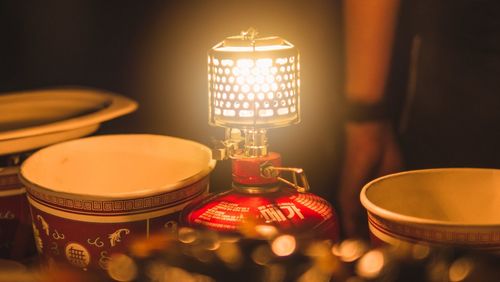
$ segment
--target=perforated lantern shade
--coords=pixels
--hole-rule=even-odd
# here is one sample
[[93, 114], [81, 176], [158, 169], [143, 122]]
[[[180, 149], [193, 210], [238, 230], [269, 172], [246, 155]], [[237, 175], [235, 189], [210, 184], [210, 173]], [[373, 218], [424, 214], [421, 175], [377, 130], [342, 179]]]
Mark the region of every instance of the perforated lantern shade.
[[299, 72], [300, 68], [298, 50], [290, 43], [280, 37], [248, 38], [244, 36], [235, 36], [227, 38], [213, 47], [209, 52], [208, 57], [209, 111], [209, 118], [210, 124], [226, 127], [243, 129], [248, 128], [270, 128], [284, 126], [300, 122], [299, 89], [300, 83]]

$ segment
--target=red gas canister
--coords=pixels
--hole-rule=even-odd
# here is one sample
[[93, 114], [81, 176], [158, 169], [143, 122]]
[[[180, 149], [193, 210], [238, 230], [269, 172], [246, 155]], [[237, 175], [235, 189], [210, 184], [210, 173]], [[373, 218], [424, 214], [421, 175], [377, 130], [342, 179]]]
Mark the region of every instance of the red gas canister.
[[[242, 235], [248, 237], [267, 237], [276, 233], [282, 233], [319, 238], [338, 240], [339, 227], [335, 212], [330, 204], [319, 196], [309, 193], [307, 181], [301, 169], [285, 168], [280, 167], [281, 159], [279, 154], [270, 152], [267, 156], [252, 158], [236, 158], [232, 160], [232, 166], [233, 188], [225, 192], [209, 196], [187, 207], [183, 212], [181, 222], [186, 226], [197, 228], [208, 229], [224, 233]], [[291, 171], [294, 181], [290, 182], [280, 177], [279, 171]], [[302, 186], [297, 185], [298, 179], [302, 180]]]

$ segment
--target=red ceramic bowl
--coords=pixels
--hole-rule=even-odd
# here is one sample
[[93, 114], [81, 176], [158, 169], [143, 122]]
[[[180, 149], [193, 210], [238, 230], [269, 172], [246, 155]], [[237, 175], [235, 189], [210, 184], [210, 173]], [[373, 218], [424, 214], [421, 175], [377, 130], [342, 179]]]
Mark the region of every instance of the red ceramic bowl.
[[63, 261], [84, 269], [106, 269], [111, 255], [125, 251], [134, 238], [146, 237], [155, 232], [176, 227], [179, 211], [192, 200], [197, 199], [207, 193], [209, 172], [214, 168], [216, 162], [211, 159], [211, 151], [203, 145], [190, 141], [171, 137], [154, 135], [111, 135], [87, 138], [62, 143], [40, 150], [27, 159], [21, 167], [21, 178], [26, 187], [31, 208], [36, 247], [45, 261]]
[[35, 254], [33, 238], [31, 231], [31, 219], [26, 196], [25, 189], [19, 179], [18, 174], [19, 166], [9, 166], [7, 167], [0, 167], [0, 258], [19, 259]]
[[382, 177], [367, 184], [363, 189], [360, 196], [361, 202], [367, 210], [369, 228], [375, 240], [395, 245], [407, 243], [424, 243], [432, 245], [446, 245], [500, 253], [500, 169], [450, 168], [403, 172]]

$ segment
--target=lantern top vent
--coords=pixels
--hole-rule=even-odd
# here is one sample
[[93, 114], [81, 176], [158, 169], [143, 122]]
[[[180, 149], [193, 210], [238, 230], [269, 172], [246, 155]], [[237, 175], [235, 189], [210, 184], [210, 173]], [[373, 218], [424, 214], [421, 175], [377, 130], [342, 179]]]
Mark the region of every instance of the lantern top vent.
[[261, 52], [282, 50], [293, 49], [294, 45], [282, 38], [277, 36], [259, 37], [258, 33], [255, 29], [251, 28], [246, 31], [242, 31], [239, 35], [233, 36], [228, 37], [214, 46], [211, 50], [218, 52]]

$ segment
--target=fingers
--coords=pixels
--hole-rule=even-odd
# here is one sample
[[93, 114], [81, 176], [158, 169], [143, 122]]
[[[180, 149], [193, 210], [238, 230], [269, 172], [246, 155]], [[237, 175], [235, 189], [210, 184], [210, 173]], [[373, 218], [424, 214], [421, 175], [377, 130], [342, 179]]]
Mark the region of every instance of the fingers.
[[351, 124], [346, 125], [346, 143], [344, 163], [341, 177], [339, 194], [340, 206], [341, 224], [344, 236], [353, 237], [361, 237], [368, 238], [368, 230], [365, 210], [360, 203], [359, 196], [361, 190], [364, 185], [373, 179], [379, 176], [398, 171], [402, 168], [401, 155], [390, 124], [386, 122], [373, 122], [369, 123]]
[[343, 205], [342, 209], [341, 224], [344, 237], [356, 237], [361, 238], [368, 239], [367, 224], [366, 212], [364, 210], [361, 206], [352, 202], [351, 204]]
[[366, 236], [366, 225], [365, 212], [359, 200], [359, 193], [364, 184], [365, 184], [374, 177], [376, 172], [375, 168], [379, 167], [382, 154], [382, 149], [384, 145], [384, 124], [376, 122], [371, 123], [350, 123], [346, 125], [346, 138], [344, 162], [341, 176], [339, 196], [340, 200], [341, 225], [345, 236], [352, 237], [361, 237]]
[[404, 165], [399, 145], [396, 141], [393, 130], [389, 129], [386, 136], [384, 145], [381, 157], [380, 167], [377, 173], [377, 176], [381, 176], [401, 171], [403, 169]]

